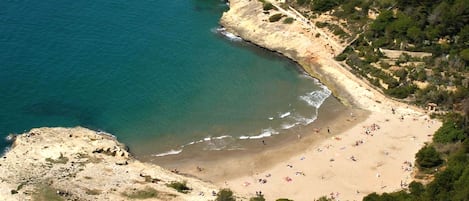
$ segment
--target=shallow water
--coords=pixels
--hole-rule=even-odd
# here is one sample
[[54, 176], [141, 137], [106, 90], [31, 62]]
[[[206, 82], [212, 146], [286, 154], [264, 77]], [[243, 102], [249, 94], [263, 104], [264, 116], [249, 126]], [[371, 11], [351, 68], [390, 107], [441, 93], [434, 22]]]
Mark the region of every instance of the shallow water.
[[[309, 123], [316, 118], [317, 108], [330, 93], [327, 89], [301, 72], [295, 64], [281, 57], [243, 42], [225, 37], [217, 31], [219, 16], [228, 8], [224, 2], [212, 0], [139, 1], [81, 1], [67, 2], [46, 0], [38, 1], [2, 1], [0, 8], [0, 62], [0, 136], [4, 137], [11, 133], [20, 133], [35, 127], [50, 126], [83, 126], [108, 132], [117, 136], [119, 140], [129, 145], [134, 153], [163, 153], [173, 149], [176, 154], [185, 145], [208, 140], [212, 137], [231, 136], [207, 145], [207, 149], [229, 149], [237, 146], [229, 141], [237, 139], [256, 138], [282, 133], [289, 128]], [[6, 141], [1, 141], [1, 148], [8, 145]]]

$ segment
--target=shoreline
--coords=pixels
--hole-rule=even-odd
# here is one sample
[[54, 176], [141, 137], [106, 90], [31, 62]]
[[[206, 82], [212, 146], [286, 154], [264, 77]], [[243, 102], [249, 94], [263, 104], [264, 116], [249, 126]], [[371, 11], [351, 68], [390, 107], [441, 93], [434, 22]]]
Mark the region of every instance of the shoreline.
[[[247, 173], [243, 170], [238, 168], [238, 165], [227, 166], [224, 164], [243, 164], [244, 169], [249, 169], [260, 168], [264, 169], [269, 168], [287, 159], [293, 155], [301, 153], [305, 149], [324, 140], [334, 136], [360, 122], [365, 120], [369, 112], [358, 109], [349, 108], [342, 105], [336, 98], [331, 96], [320, 108], [318, 118], [309, 125], [290, 128], [287, 132], [260, 139], [243, 140], [239, 142], [244, 148], [241, 150], [204, 150], [203, 146], [193, 146], [176, 155], [169, 155], [161, 157], [147, 156], [136, 156], [140, 160], [150, 162], [161, 166], [167, 169], [176, 169], [182, 173], [191, 175], [206, 181], [217, 183], [242, 176]], [[334, 132], [331, 134], [327, 133], [327, 127]], [[352, 117], [348, 116], [351, 112], [355, 115]], [[199, 171], [197, 167], [204, 169], [204, 171]], [[215, 170], [216, 174], [211, 174], [212, 170]]]
[[[431, 142], [431, 135], [441, 126], [441, 122], [431, 119], [422, 109], [390, 99], [347, 70], [343, 64], [334, 60], [333, 56], [337, 53], [335, 49], [328, 49], [330, 42], [336, 42], [325, 36], [315, 37], [313, 29], [309, 30], [295, 20], [292, 24], [282, 24], [281, 21], [272, 23], [267, 20], [269, 15], [264, 15], [261, 2], [244, 0], [229, 0], [230, 9], [222, 15], [220, 23], [226, 30], [248, 42], [284, 56], [299, 64], [308, 74], [317, 79], [332, 91], [332, 95], [349, 108], [363, 110], [369, 114], [354, 125], [346, 126], [333, 137], [309, 142], [309, 146], [297, 148], [296, 153], [289, 152], [290, 156], [272, 162], [270, 157], [277, 157], [274, 155], [251, 156], [249, 160], [238, 162], [239, 158], [223, 163], [212, 165], [208, 171], [225, 173], [211, 177], [217, 186], [228, 187], [243, 195], [254, 196], [254, 192], [262, 191], [268, 201], [283, 197], [296, 200], [309, 200], [323, 196], [335, 199], [352, 200], [361, 200], [367, 193], [378, 192], [390, 192], [404, 188], [412, 181], [413, 165], [415, 153], [426, 143]], [[226, 165], [232, 169], [245, 169], [239, 173], [229, 179], [222, 178], [227, 174]], [[340, 152], [347, 149], [353, 149], [353, 156], [344, 156]], [[196, 177], [211, 180], [203, 173], [191, 172]], [[381, 128], [370, 134], [369, 128], [377, 125]], [[291, 179], [300, 175], [305, 178], [299, 182]], [[249, 169], [257, 162], [256, 169]], [[356, 172], [358, 175], [351, 175], [349, 171]], [[277, 150], [288, 149], [286, 145]], [[295, 149], [294, 145], [290, 145], [289, 149]], [[286, 186], [280, 191], [278, 186]], [[336, 125], [344, 122], [335, 121]], [[411, 167], [403, 167], [409, 163]], [[330, 165], [334, 160], [336, 165]], [[364, 141], [365, 145], [359, 147]]]
[[[366, 194], [374, 192], [380, 193], [403, 189], [412, 181], [414, 155], [426, 143], [430, 141], [433, 133], [441, 126], [441, 122], [430, 119], [423, 110], [388, 98], [351, 73], [335, 60], [319, 39], [303, 29], [300, 23], [288, 24], [263, 22], [266, 16], [260, 12], [262, 6], [258, 1], [238, 0], [231, 0], [229, 5], [234, 8], [224, 14], [220, 22], [229, 30], [254, 45], [285, 56], [301, 66], [305, 72], [318, 79], [334, 93], [327, 99], [339, 99], [332, 101], [326, 101], [319, 109], [318, 118], [310, 125], [295, 129], [284, 135], [276, 135], [258, 140], [248, 140], [248, 150], [193, 153], [198, 147], [192, 147], [186, 151], [189, 155], [168, 155], [168, 161], [136, 156], [132, 157], [116, 139], [107, 135], [99, 135], [95, 138], [95, 132], [82, 128], [46, 128], [34, 129], [20, 136], [20, 140], [16, 139], [0, 164], [0, 170], [7, 173], [0, 185], [4, 186], [0, 194], [13, 199], [15, 195], [11, 189], [20, 189], [26, 179], [26, 185], [18, 196], [26, 196], [36, 188], [37, 181], [45, 183], [53, 181], [54, 190], [60, 191], [74, 185], [81, 187], [70, 190], [71, 194], [96, 198], [88, 192], [95, 193], [95, 189], [105, 188], [99, 198], [121, 198], [123, 192], [132, 192], [131, 188], [136, 184], [140, 190], [150, 186], [156, 188], [169, 197], [175, 195], [184, 200], [205, 200], [204, 194], [208, 195], [216, 188], [229, 188], [246, 199], [261, 190], [267, 200], [286, 198], [297, 200], [309, 200], [323, 196], [343, 200], [361, 200]], [[164, 185], [175, 180], [187, 180], [197, 189], [188, 195], [177, 193]], [[95, 154], [96, 148], [115, 150], [122, 157], [99, 152]], [[47, 166], [53, 164], [53, 171], [33, 168]], [[77, 169], [73, 164], [85, 164], [85, 170]], [[57, 180], [43, 181], [43, 174]], [[152, 182], [154, 178], [164, 178], [162, 183]], [[172, 174], [167, 169], [178, 169], [179, 174]], [[77, 148], [77, 143], [82, 146], [95, 145], [95, 147]], [[27, 156], [31, 158], [21, 162], [21, 156]], [[150, 161], [166, 169], [140, 161], [146, 162]], [[63, 167], [70, 174], [63, 177]], [[48, 133], [64, 134], [61, 138]], [[19, 176], [13, 170], [25, 172]], [[191, 176], [195, 177], [211, 183], [201, 182]], [[50, 138], [55, 144], [49, 148]], [[93, 162], [96, 158], [103, 161], [99, 163]], [[71, 141], [72, 133], [77, 142]], [[16, 143], [21, 143], [23, 147], [17, 147]], [[320, 119], [320, 114], [328, 114]], [[84, 156], [79, 154], [88, 154], [93, 157]], [[268, 145], [262, 145], [266, 139]], [[131, 172], [127, 177], [120, 177]], [[32, 148], [25, 145], [36, 145]], [[66, 161], [62, 164], [64, 156]], [[64, 177], [70, 177], [68, 181]]]

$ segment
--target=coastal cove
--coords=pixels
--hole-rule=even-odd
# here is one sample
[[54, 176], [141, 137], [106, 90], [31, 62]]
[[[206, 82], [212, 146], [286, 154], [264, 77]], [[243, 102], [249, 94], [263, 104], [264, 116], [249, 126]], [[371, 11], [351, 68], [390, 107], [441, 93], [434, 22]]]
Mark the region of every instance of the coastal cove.
[[[67, 199], [78, 198], [94, 200], [107, 199], [125, 199], [137, 191], [153, 192], [153, 200], [214, 200], [218, 190], [229, 187], [239, 200], [248, 200], [260, 193], [268, 200], [286, 198], [298, 201], [313, 200], [323, 196], [336, 200], [360, 200], [369, 193], [391, 192], [407, 188], [409, 183], [415, 179], [415, 155], [419, 149], [431, 141], [433, 133], [441, 126], [441, 122], [430, 118], [426, 111], [388, 98], [348, 71], [345, 64], [334, 60], [334, 56], [341, 52], [341, 45], [316, 27], [302, 20], [295, 20], [290, 24], [268, 21], [270, 14], [292, 15], [290, 10], [278, 9], [266, 14], [259, 0], [229, 0], [229, 10], [223, 1], [192, 0], [188, 2], [170, 1], [165, 7], [175, 12], [155, 12], [159, 4], [150, 1], [138, 6], [120, 2], [107, 6], [129, 14], [120, 19], [144, 20], [149, 26], [133, 26], [117, 37], [124, 45], [116, 45], [125, 50], [113, 52], [98, 46], [90, 46], [112, 56], [104, 60], [105, 64], [91, 67], [82, 74], [76, 72], [84, 69], [69, 67], [61, 70], [72, 74], [63, 78], [66, 82], [58, 82], [56, 77], [51, 75], [52, 67], [32, 83], [16, 86], [16, 80], [3, 79], [0, 86], [15, 86], [5, 92], [12, 98], [2, 112], [22, 111], [15, 117], [0, 116], [6, 123], [0, 123], [0, 131], [11, 129], [18, 133], [31, 127], [50, 126], [73, 127], [80, 124], [96, 131], [81, 128], [44, 128], [34, 129], [18, 136], [12, 147], [0, 161], [0, 171], [6, 172], [0, 180], [0, 195], [13, 199], [29, 198], [39, 184], [50, 184], [53, 192]], [[25, 72], [27, 80], [33, 80], [35, 72], [29, 72], [26, 64], [11, 62], [6, 68], [20, 67], [9, 74]], [[194, 189], [187, 194], [168, 188], [173, 181], [185, 182]], [[189, 36], [176, 29], [169, 34], [156, 34], [163, 28], [176, 28], [179, 24]], [[25, 97], [35, 97], [36, 93], [51, 94], [42, 105], [40, 96], [29, 103]], [[34, 88], [23, 97], [12, 92], [20, 91], [22, 85]], [[27, 104], [14, 108], [15, 100], [25, 100]], [[23, 51], [18, 51], [11, 57], [1, 54], [5, 58], [21, 57]], [[91, 74], [100, 74], [100, 82], [93, 82]], [[61, 85], [49, 91], [40, 88], [51, 85]], [[79, 93], [96, 88], [89, 97]], [[123, 25], [114, 21], [110, 32]], [[4, 38], [0, 45], [16, 44]], [[11, 124], [20, 119], [29, 123], [20, 125]], [[173, 13], [180, 13], [183, 18], [172, 19]], [[137, 37], [125, 38], [130, 33], [139, 33]], [[32, 66], [41, 66], [39, 61], [33, 59]], [[161, 85], [160, 80], [167, 80], [170, 85]], [[117, 140], [128, 145], [130, 152], [121, 144]], [[174, 51], [168, 46], [179, 45]], [[195, 18], [204, 22], [196, 25]], [[140, 40], [139, 47], [131, 45]], [[90, 41], [100, 41], [104, 38], [95, 38]], [[95, 83], [87, 87], [79, 84]], [[171, 105], [178, 110], [170, 112]], [[162, 21], [154, 20], [164, 16]], [[79, 52], [89, 50], [83, 47]], [[1, 78], [12, 76], [5, 74]], [[80, 106], [75, 103], [87, 103]]]
[[[128, 146], [136, 156], [149, 157], [180, 152], [189, 144], [210, 138], [224, 138], [215, 146], [206, 143], [199, 149], [239, 149], [238, 141], [246, 141], [250, 137], [258, 138], [290, 132], [288, 128], [305, 126], [318, 117], [318, 109], [324, 101], [335, 102], [335, 98], [329, 98], [330, 91], [314, 79], [306, 75], [296, 63], [263, 49], [222, 34], [218, 22], [223, 12], [228, 9], [226, 2], [216, 0], [210, 1], [173, 1], [162, 7], [156, 2], [134, 3], [119, 1], [111, 3], [95, 2], [90, 4], [77, 2], [72, 4], [43, 1], [36, 4], [8, 2], [2, 19], [6, 27], [0, 32], [1, 58], [3, 62], [0, 83], [3, 94], [0, 110], [0, 134], [3, 139], [10, 133], [22, 133], [36, 127], [51, 126], [69, 127], [80, 126], [111, 133]], [[2, 139], [0, 148], [5, 149], [9, 144]]]

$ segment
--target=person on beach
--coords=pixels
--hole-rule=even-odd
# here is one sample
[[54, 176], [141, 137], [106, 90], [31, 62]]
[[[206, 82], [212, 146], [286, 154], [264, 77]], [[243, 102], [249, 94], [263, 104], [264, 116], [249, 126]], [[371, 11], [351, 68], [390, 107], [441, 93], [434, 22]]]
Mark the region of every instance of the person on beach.
[[265, 141], [263, 139], [262, 141], [263, 145], [266, 145]]
[[330, 135], [330, 128], [328, 126], [327, 131]]

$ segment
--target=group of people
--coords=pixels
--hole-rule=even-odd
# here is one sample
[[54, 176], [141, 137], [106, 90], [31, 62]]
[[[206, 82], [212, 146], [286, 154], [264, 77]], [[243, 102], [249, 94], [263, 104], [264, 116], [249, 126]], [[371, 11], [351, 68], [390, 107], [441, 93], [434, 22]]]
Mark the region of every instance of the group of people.
[[370, 126], [369, 127], [365, 127], [365, 133], [366, 135], [370, 135], [373, 136], [372, 131], [375, 131], [380, 129], [380, 126], [378, 124], [374, 123]]
[[413, 167], [412, 162], [408, 161], [405, 161], [401, 167], [404, 171], [409, 171], [410, 173], [413, 169]]

